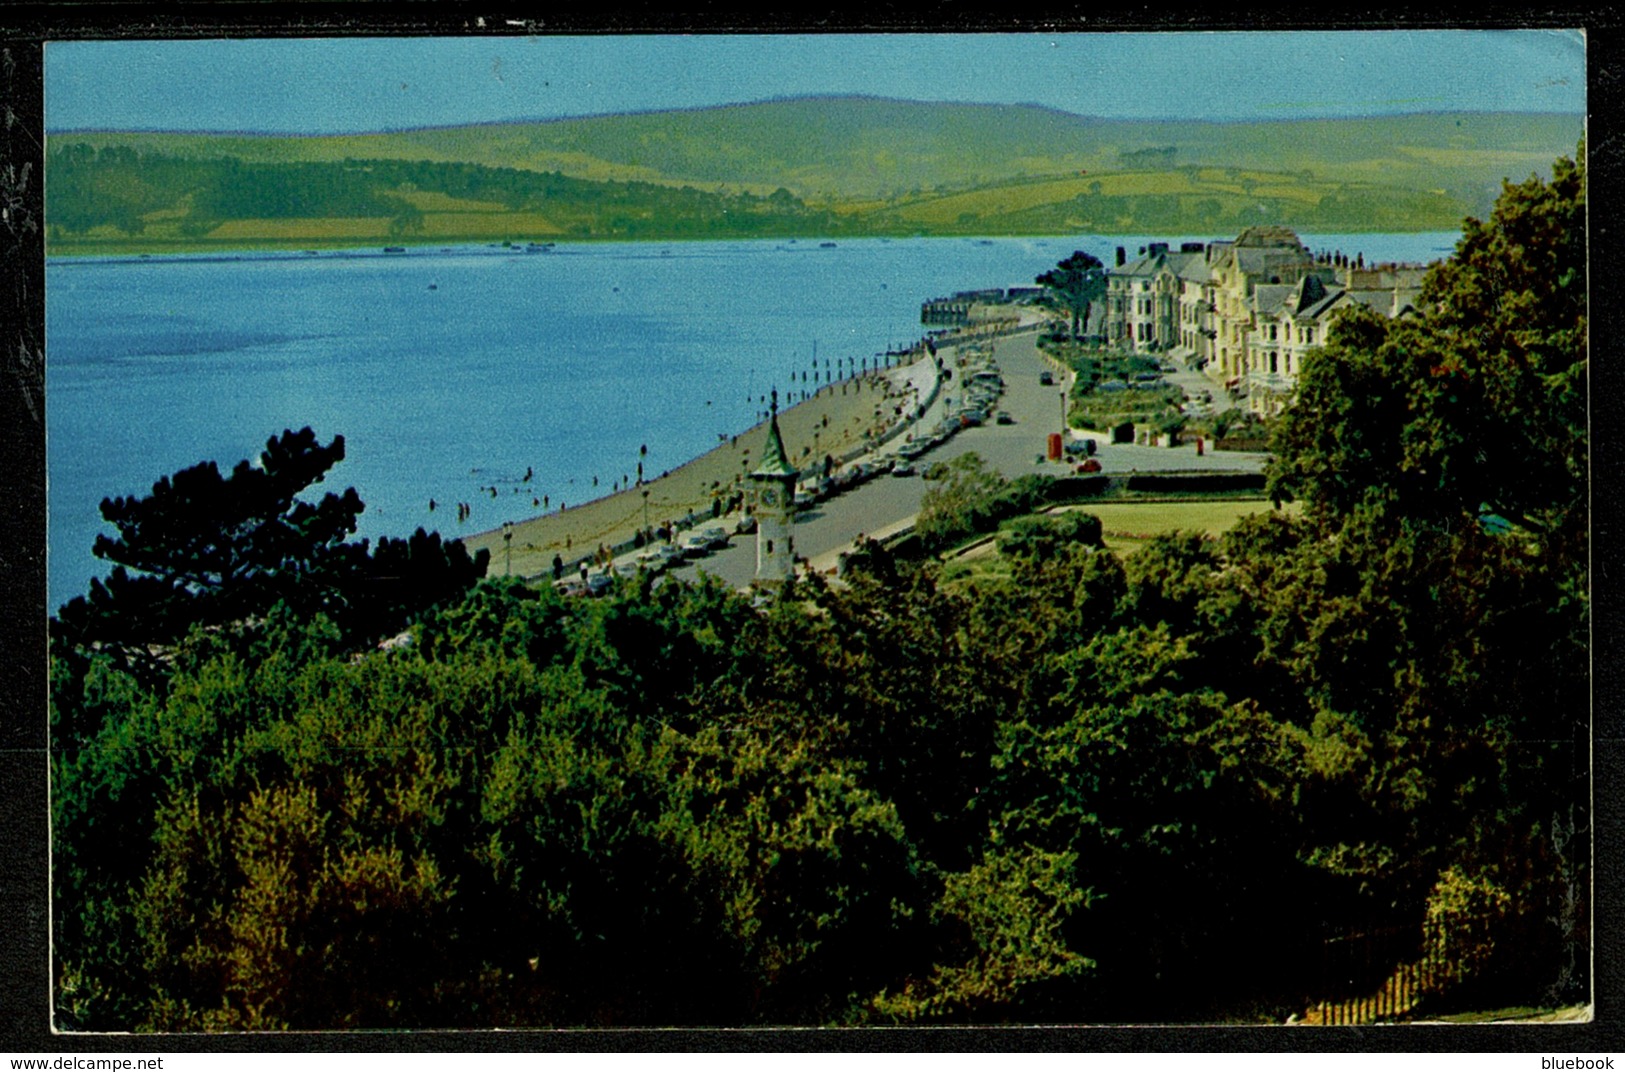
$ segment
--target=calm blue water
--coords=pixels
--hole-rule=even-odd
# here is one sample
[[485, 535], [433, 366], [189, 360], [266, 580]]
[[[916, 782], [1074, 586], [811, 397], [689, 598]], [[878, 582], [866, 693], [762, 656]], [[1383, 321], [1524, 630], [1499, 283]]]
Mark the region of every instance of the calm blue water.
[[[822, 249], [817, 241], [585, 245], [528, 255], [482, 247], [345, 255], [54, 261], [47, 265], [47, 417], [49, 605], [54, 608], [109, 570], [91, 554], [103, 497], [146, 493], [159, 477], [207, 459], [227, 470], [285, 428], [313, 427], [323, 441], [343, 433], [348, 453], [321, 490], [356, 487], [366, 504], [359, 535], [406, 535], [419, 526], [463, 536], [541, 512], [531, 500], [585, 502], [635, 470], [642, 445], [649, 476], [674, 467], [756, 422], [766, 391], [817, 363], [869, 357], [920, 337], [919, 302], [960, 289], [1024, 284], [1079, 247], [1111, 264], [1115, 245], [1135, 251], [1148, 237], [862, 240]], [[1430, 260], [1448, 255], [1456, 234], [1303, 236], [1309, 248], [1364, 252], [1368, 260]], [[458, 502], [472, 504], [470, 520], [457, 523]]]

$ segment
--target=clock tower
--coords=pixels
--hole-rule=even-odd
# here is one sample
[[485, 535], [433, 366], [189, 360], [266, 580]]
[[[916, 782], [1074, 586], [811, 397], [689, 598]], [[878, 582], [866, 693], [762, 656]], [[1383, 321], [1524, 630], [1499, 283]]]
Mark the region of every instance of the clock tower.
[[755, 500], [754, 512], [757, 522], [757, 565], [755, 578], [757, 582], [778, 582], [790, 580], [796, 570], [793, 537], [795, 507], [794, 494], [800, 472], [787, 459], [777, 421], [777, 393], [774, 389], [768, 431], [759, 466], [750, 474]]

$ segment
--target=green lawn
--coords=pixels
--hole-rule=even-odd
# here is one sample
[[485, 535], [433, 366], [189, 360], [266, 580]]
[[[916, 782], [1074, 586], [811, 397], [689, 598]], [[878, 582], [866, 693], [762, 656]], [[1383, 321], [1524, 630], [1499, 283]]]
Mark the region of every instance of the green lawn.
[[1091, 504], [1074, 507], [1095, 514], [1102, 522], [1107, 548], [1122, 553], [1132, 552], [1154, 536], [1178, 530], [1196, 530], [1216, 536], [1228, 530], [1242, 517], [1275, 509], [1268, 500], [1229, 501], [1188, 500], [1161, 502], [1123, 502]]
[[[1108, 502], [1060, 507], [1066, 510], [1082, 510], [1101, 518], [1106, 548], [1121, 555], [1132, 553], [1154, 536], [1175, 531], [1200, 531], [1213, 536], [1221, 535], [1243, 517], [1275, 509], [1268, 500], [1222, 501], [1191, 499], [1182, 501], [1135, 502]], [[941, 576], [944, 583], [960, 585], [977, 582], [1009, 579], [1009, 564], [997, 551], [997, 541], [984, 536], [971, 541], [961, 551], [948, 553]], [[1287, 504], [1281, 508], [1290, 513], [1297, 509], [1296, 504]]]

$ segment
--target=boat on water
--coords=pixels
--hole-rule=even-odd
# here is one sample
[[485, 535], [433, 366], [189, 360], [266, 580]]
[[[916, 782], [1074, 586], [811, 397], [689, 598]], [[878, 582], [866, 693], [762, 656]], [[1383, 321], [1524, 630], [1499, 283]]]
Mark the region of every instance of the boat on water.
[[405, 247], [395, 246], [391, 246], [389, 247], [384, 247], [383, 252], [387, 254], [394, 253], [405, 253]]
[[829, 249], [837, 248], [836, 242], [831, 241], [826, 241], [821, 243], [820, 244], [820, 248]]

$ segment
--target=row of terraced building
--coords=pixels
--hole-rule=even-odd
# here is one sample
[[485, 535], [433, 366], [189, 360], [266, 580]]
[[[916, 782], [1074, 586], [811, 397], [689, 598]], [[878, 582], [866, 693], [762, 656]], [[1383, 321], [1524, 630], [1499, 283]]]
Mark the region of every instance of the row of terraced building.
[[1103, 327], [1096, 332], [1110, 345], [1129, 351], [1160, 353], [1203, 369], [1238, 402], [1245, 397], [1249, 410], [1265, 415], [1276, 413], [1288, 401], [1306, 351], [1325, 342], [1328, 326], [1339, 311], [1358, 303], [1393, 318], [1414, 312], [1426, 266], [1406, 264], [1365, 265], [1363, 257], [1351, 259], [1338, 252], [1311, 253], [1290, 228], [1260, 225], [1243, 231], [1233, 240], [1183, 244], [1151, 243], [1132, 261], [1120, 246], [1115, 267], [1108, 268]]

